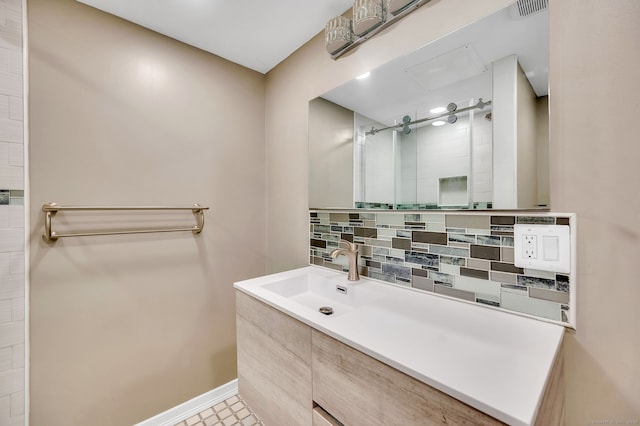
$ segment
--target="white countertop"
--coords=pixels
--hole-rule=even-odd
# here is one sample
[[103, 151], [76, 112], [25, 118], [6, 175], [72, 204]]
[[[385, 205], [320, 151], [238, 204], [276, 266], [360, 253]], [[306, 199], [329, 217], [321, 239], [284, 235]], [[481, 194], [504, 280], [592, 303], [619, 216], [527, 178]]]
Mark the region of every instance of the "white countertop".
[[[324, 268], [309, 266], [302, 268], [234, 283], [234, 287], [322, 332], [379, 360], [461, 401], [510, 425], [529, 425], [533, 423], [543, 394], [544, 388], [563, 338], [564, 327], [427, 293], [363, 278], [356, 282], [348, 282], [346, 274]], [[265, 288], [266, 284], [307, 274], [319, 275], [346, 287], [363, 286], [381, 295], [374, 301], [347, 312], [338, 312], [333, 316], [326, 316]]]

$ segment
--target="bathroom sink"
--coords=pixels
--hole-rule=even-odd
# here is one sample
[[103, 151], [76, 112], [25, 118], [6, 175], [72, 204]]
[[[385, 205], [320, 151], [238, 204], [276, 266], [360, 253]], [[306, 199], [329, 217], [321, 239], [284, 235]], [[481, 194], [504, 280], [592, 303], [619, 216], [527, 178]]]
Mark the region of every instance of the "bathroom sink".
[[343, 278], [339, 279], [324, 277], [318, 274], [307, 273], [262, 285], [263, 289], [301, 305], [316, 311], [323, 307], [330, 307], [333, 311], [332, 316], [336, 316], [372, 302], [380, 298], [380, 294], [376, 291], [361, 285], [357, 282], [350, 282]]

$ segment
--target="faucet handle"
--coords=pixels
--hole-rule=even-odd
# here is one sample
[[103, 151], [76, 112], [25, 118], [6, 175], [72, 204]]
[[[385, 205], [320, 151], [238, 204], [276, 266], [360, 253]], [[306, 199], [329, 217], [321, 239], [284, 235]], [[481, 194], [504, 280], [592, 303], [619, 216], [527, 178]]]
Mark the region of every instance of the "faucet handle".
[[338, 243], [338, 245], [341, 243], [345, 243], [347, 246], [349, 251], [358, 251], [358, 247], [356, 243], [353, 243], [349, 241], [344, 239], [340, 239]]

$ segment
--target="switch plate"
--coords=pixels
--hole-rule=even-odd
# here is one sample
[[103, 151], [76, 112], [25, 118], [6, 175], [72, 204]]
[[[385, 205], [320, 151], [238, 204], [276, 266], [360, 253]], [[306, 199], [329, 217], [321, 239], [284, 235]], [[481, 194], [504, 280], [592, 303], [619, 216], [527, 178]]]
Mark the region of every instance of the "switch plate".
[[570, 250], [571, 242], [569, 226], [563, 225], [542, 225], [516, 224], [514, 227], [514, 244], [515, 266], [523, 268], [528, 268], [546, 271], [569, 273], [571, 268]]

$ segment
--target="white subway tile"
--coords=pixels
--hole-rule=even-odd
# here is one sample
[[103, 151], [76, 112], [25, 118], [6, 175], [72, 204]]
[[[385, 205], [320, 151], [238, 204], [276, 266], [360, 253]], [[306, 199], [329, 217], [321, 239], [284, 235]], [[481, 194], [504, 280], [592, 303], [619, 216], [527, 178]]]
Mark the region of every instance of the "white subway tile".
[[24, 176], [23, 178], [24, 170], [22, 167], [2, 166], [0, 164], [0, 187], [4, 189], [23, 190], [24, 188]]
[[[8, 72], [9, 56], [9, 54], [10, 50], [6, 48], [0, 48], [0, 72]], [[7, 111], [7, 115], [1, 114], [0, 113], [0, 117], [8, 117], [8, 109]]]
[[0, 141], [23, 144], [23, 123], [24, 122], [5, 118], [0, 118]]
[[[9, 97], [9, 112], [8, 117], [13, 120], [23, 121], [23, 102], [22, 98], [14, 97]], [[19, 59], [21, 60], [21, 56]]]
[[[11, 299], [11, 321], [24, 321], [25, 317], [25, 299], [23, 298]], [[5, 301], [0, 301], [1, 303]]]
[[3, 324], [11, 322], [12, 314], [12, 300], [0, 300], [0, 324]]
[[0, 372], [4, 372], [9, 370], [13, 368], [13, 351], [11, 347], [8, 347], [0, 349]]
[[21, 41], [20, 37], [16, 35], [16, 31], [7, 31], [6, 26], [0, 25], [0, 48], [11, 50], [16, 50], [17, 45], [22, 42]]
[[8, 212], [8, 227], [14, 229], [24, 229], [24, 205], [9, 205]]
[[16, 417], [24, 414], [25, 400], [25, 395], [24, 391], [20, 391], [11, 395], [11, 408], [10, 406], [11, 413], [11, 417]]
[[18, 369], [5, 372], [0, 374], [0, 396], [10, 395], [11, 394], [25, 390], [24, 389], [24, 369]]
[[10, 395], [6, 395], [8, 396], [1, 397], [0, 400], [0, 424], [5, 425], [7, 424], [10, 416], [10, 405], [11, 399]]
[[25, 240], [24, 232], [22, 229], [0, 229], [0, 252], [24, 251], [24, 238]]
[[20, 0], [4, 0], [4, 2], [7, 8], [7, 10], [19, 13], [21, 13], [22, 9], [22, 1]]
[[16, 75], [21, 76], [24, 74], [23, 57], [22, 50], [13, 50], [9, 52], [8, 61], [8, 72]]
[[0, 142], [0, 166], [9, 166], [9, 160], [10, 156], [9, 152], [9, 145], [11, 145], [7, 142]]
[[23, 143], [8, 143], [8, 165], [16, 167], [24, 167], [24, 147]]
[[0, 205], [0, 229], [4, 229], [9, 228], [9, 205]]
[[[11, 253], [7, 252], [4, 252], [0, 253], [0, 277], [4, 277], [10, 275], [11, 273]], [[0, 227], [2, 227], [1, 223]]]
[[8, 347], [19, 344], [24, 344], [24, 322], [11, 322], [13, 323], [4, 324], [0, 325], [0, 348]]
[[8, 419], [7, 419], [5, 423], [2, 423], [2, 426], [24, 426], [25, 424], [25, 419], [24, 415], [20, 415], [18, 416], [12, 416]]
[[3, 27], [7, 25], [7, 6], [5, 1], [0, 2], [0, 26]]
[[4, 277], [0, 277], [0, 300], [5, 300], [19, 298], [24, 297], [24, 290], [25, 286], [24, 281], [24, 275], [21, 274], [17, 275], [11, 275]]
[[[0, 118], [9, 118], [9, 96], [0, 94]], [[3, 56], [6, 56], [1, 52], [6, 52], [6, 49], [0, 49], [0, 71], [2, 68]]]
[[[9, 252], [10, 263], [9, 268], [9, 275], [24, 275], [25, 271], [25, 255], [23, 251]], [[0, 259], [2, 254], [0, 253]], [[2, 275], [0, 272], [0, 276]]]
[[12, 346], [12, 365], [13, 369], [25, 367], [25, 344], [24, 343], [20, 344]]
[[[0, 72], [0, 93], [11, 96], [18, 97], [23, 97], [22, 77], [17, 75], [6, 73]], [[2, 38], [2, 31], [0, 31], [0, 41]]]

